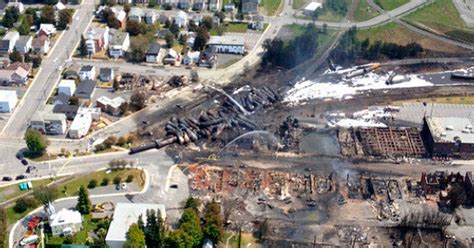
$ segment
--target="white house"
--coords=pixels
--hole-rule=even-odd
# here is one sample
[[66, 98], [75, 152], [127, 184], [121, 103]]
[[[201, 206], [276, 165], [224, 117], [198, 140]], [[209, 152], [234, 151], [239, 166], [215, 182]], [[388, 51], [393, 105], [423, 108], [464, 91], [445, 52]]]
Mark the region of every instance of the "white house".
[[165, 52], [165, 49], [162, 48], [161, 45], [160, 45], [156, 43], [151, 43], [145, 55], [146, 61], [148, 63], [156, 63], [162, 60], [163, 57]]
[[310, 3], [304, 8], [303, 13], [306, 15], [312, 15], [316, 10], [322, 6], [321, 3], [317, 2], [312, 2]]
[[181, 60], [180, 56], [174, 49], [170, 48], [167, 53], [163, 60], [163, 63], [166, 64], [176, 65]]
[[48, 53], [48, 52], [50, 48], [50, 41], [47, 35], [41, 35], [41, 36], [34, 38], [32, 42], [32, 50], [37, 53], [45, 54]]
[[158, 19], [159, 18], [159, 14], [152, 10], [148, 11], [147, 11], [145, 15], [145, 21], [147, 24], [151, 24], [155, 23]]
[[88, 80], [94, 80], [96, 77], [96, 70], [95, 66], [91, 65], [85, 65], [84, 67], [83, 65], [79, 71], [79, 76], [81, 81]]
[[245, 38], [241, 36], [211, 36], [208, 42], [208, 46], [210, 47], [214, 47], [218, 53], [244, 54], [245, 52]]
[[114, 116], [118, 116], [121, 112], [120, 107], [126, 100], [123, 98], [119, 96], [112, 99], [111, 99], [106, 96], [101, 96], [101, 97], [97, 99], [96, 103], [97, 107], [101, 109], [101, 111], [108, 113]]
[[[107, 245], [111, 248], [122, 248], [126, 240], [126, 236], [129, 228], [132, 224], [137, 223], [138, 219], [140, 215], [146, 217], [147, 210], [151, 210], [160, 211], [160, 215], [163, 220], [167, 219], [166, 218], [165, 206], [161, 204], [137, 203], [117, 203], [114, 212], [113, 217], [108, 230], [105, 240]], [[146, 218], [142, 218], [146, 222]]]
[[30, 128], [35, 129], [45, 134], [54, 135], [61, 135], [65, 133], [67, 128], [66, 115], [62, 113], [53, 113], [36, 111], [30, 121]]
[[128, 19], [130, 20], [134, 20], [140, 22], [145, 18], [145, 12], [142, 8], [134, 7], [132, 7], [128, 15]]
[[16, 91], [8, 90], [0, 90], [0, 113], [8, 113], [12, 112], [15, 107], [17, 103], [17, 95]]
[[68, 134], [70, 138], [77, 139], [81, 138], [87, 135], [92, 123], [92, 117], [90, 113], [85, 113], [83, 112], [79, 113], [79, 110], [73, 121], [69, 129], [69, 130]]
[[49, 218], [49, 224], [51, 228], [53, 236], [68, 235], [74, 234], [81, 230], [82, 226], [82, 216], [78, 211], [66, 209], [62, 208], [59, 212], [52, 214]]
[[15, 45], [15, 48], [19, 53], [24, 54], [28, 53], [31, 49], [32, 47], [32, 43], [33, 37], [29, 35], [24, 35], [26, 36], [20, 36], [18, 40]]
[[183, 60], [183, 64], [187, 65], [191, 65], [199, 63], [200, 53], [199, 51], [193, 51], [195, 52], [188, 51], [184, 57]]
[[186, 26], [188, 22], [188, 16], [185, 12], [180, 10], [181, 11], [178, 11], [175, 17], [175, 24], [179, 26], [181, 28]]
[[55, 34], [56, 34], [57, 31], [55, 26], [52, 24], [40, 24], [39, 30], [37, 34], [38, 34], [39, 37], [41, 34], [48, 35], [46, 36], [50, 37]]
[[1, 43], [0, 44], [0, 52], [11, 53], [20, 37], [19, 33], [16, 31], [8, 31], [2, 39]]
[[100, 51], [101, 51], [107, 47], [109, 42], [109, 28], [107, 27], [103, 28], [93, 27], [87, 31], [85, 36], [86, 42], [87, 52], [88, 50], [89, 54], [94, 54]]
[[58, 1], [58, 3], [54, 5], [54, 9], [57, 11], [60, 11], [65, 9], [66, 8], [64, 4], [60, 1]]
[[110, 31], [109, 44], [109, 53], [110, 57], [114, 58], [118, 58], [123, 57], [128, 50], [130, 45], [130, 37], [128, 33], [119, 31], [117, 30], [112, 30]]
[[79, 114], [89, 114], [91, 115], [92, 121], [98, 121], [100, 120], [101, 110], [99, 107], [79, 107], [78, 111], [76, 112]]
[[76, 85], [74, 80], [66, 79], [64, 79], [60, 81], [58, 88], [58, 95], [60, 94], [64, 94], [68, 96], [73, 96], [76, 89]]

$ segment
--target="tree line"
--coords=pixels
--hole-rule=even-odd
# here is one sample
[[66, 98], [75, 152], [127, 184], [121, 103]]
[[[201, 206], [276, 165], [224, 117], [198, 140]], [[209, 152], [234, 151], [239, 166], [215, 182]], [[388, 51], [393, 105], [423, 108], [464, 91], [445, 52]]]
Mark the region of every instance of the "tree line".
[[357, 29], [353, 27], [343, 34], [336, 48], [331, 53], [331, 57], [333, 61], [339, 64], [345, 64], [354, 62], [358, 59], [373, 60], [378, 60], [386, 58], [391, 59], [401, 59], [411, 57], [415, 57], [422, 53], [423, 49], [421, 45], [415, 42], [410, 43], [406, 45], [401, 45], [389, 42], [376, 41], [371, 43], [368, 37], [362, 41], [359, 41], [356, 36], [357, 34]]

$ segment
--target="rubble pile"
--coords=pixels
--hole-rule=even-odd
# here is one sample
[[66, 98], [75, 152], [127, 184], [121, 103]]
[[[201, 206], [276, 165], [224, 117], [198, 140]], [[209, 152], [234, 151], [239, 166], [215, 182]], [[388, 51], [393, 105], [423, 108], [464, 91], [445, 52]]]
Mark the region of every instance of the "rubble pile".
[[168, 81], [168, 83], [171, 87], [176, 88], [186, 85], [188, 83], [188, 79], [187, 77], [183, 75], [179, 76], [175, 75], [176, 76], [172, 76]]
[[299, 140], [301, 136], [301, 131], [298, 120], [292, 116], [288, 116], [286, 120], [280, 125], [279, 130], [279, 135], [282, 142], [283, 148], [284, 151], [288, 151], [292, 148], [298, 148], [299, 146]]
[[258, 127], [252, 121], [245, 116], [245, 111], [253, 111], [270, 105], [282, 99], [276, 92], [267, 87], [263, 87], [259, 89], [252, 88], [247, 91], [242, 91], [227, 98], [217, 110], [210, 110], [201, 112], [198, 118], [188, 117], [173, 117], [165, 124], [166, 138], [154, 141], [154, 143], [141, 145], [141, 146], [132, 148], [129, 152], [134, 153], [154, 148], [159, 148], [173, 143], [184, 144], [188, 144], [191, 142], [195, 142], [201, 139], [216, 139], [221, 135], [224, 130], [228, 129], [239, 133], [243, 130], [253, 131]]

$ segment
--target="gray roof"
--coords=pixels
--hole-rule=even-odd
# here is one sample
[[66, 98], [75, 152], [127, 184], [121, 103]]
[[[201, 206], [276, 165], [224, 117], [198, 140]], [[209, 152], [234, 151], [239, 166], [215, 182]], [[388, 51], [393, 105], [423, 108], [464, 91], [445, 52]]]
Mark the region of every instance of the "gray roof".
[[145, 16], [145, 12], [142, 8], [134, 7], [133, 9], [132, 7], [129, 13], [129, 16], [136, 16], [143, 17]]
[[90, 65], [85, 65], [81, 67], [80, 71], [82, 72], [86, 72], [94, 70], [94, 66]]
[[160, 45], [156, 43], [151, 43], [146, 53], [146, 55], [158, 55], [161, 48], [161, 45]]
[[472, 124], [468, 118], [450, 117], [426, 117], [426, 121], [431, 132], [431, 134], [435, 142], [448, 143], [453, 143], [458, 141], [462, 143], [474, 144], [474, 130]]
[[108, 76], [112, 75], [112, 70], [113, 72], [112, 68], [100, 68], [99, 73], [100, 75], [104, 75]]
[[114, 29], [111, 33], [112, 35], [112, 39], [110, 41], [110, 45], [123, 45], [123, 43], [128, 35], [128, 33], [119, 31]]
[[22, 46], [22, 47], [26, 46], [26, 43], [32, 39], [32, 36], [26, 35], [24, 36], [20, 36], [19, 40], [16, 42], [15, 46]]
[[208, 42], [209, 45], [227, 45], [240, 46], [244, 46], [245, 42], [245, 38], [241, 36], [211, 36]]
[[69, 96], [65, 94], [61, 93], [61, 94], [56, 95], [53, 100], [54, 102], [58, 101], [63, 103], [66, 104], [69, 102], [70, 96]]
[[77, 105], [59, 104], [58, 104], [53, 107], [53, 113], [77, 113], [79, 106]]
[[75, 95], [83, 95], [89, 98], [90, 98], [96, 86], [96, 80], [83, 80], [85, 81], [81, 81], [74, 94]]

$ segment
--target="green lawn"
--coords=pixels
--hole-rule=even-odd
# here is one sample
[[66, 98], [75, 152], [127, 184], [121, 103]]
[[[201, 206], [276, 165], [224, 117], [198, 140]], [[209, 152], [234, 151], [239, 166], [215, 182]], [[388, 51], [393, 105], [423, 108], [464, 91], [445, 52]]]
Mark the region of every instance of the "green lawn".
[[[241, 247], [249, 247], [247, 246], [258, 248], [262, 247], [259, 243], [257, 239], [250, 233], [242, 233], [241, 236]], [[219, 247], [226, 247], [227, 239], [232, 236], [232, 238], [230, 238], [228, 243], [229, 247], [238, 247], [238, 233], [234, 233], [233, 237], [231, 232], [225, 232], [222, 240]]]
[[[4, 202], [20, 195], [23, 194], [30, 192], [30, 190], [21, 191], [19, 188], [19, 183], [16, 184], [0, 188], [0, 202]], [[52, 182], [54, 180], [52, 179], [43, 179], [39, 180], [31, 181], [33, 186], [33, 189], [42, 186], [46, 185]]]
[[[92, 232], [98, 228], [98, 226], [99, 222], [95, 221], [92, 221], [89, 215], [85, 215], [83, 216], [84, 220], [82, 224], [83, 225], [83, 229], [74, 235], [74, 244], [82, 244], [80, 245], [86, 244], [86, 242], [90, 232]], [[59, 245], [64, 243], [64, 239], [63, 237], [51, 236], [51, 234], [47, 234], [46, 246], [54, 246]]]
[[375, 0], [374, 2], [379, 5], [382, 9], [387, 10], [392, 10], [400, 6], [409, 2], [409, 0]]
[[458, 40], [467, 42], [474, 43], [474, 29], [468, 28], [460, 16], [456, 8], [451, 0], [435, 0], [434, 2], [404, 17], [405, 20], [415, 25], [430, 31], [446, 35]]
[[399, 34], [403, 28], [397, 24], [393, 22], [391, 22], [384, 25], [380, 26], [373, 27], [369, 29], [363, 29], [357, 30], [357, 36], [358, 40], [363, 40], [367, 38], [371, 41], [379, 40], [384, 41], [388, 41], [387, 38], [391, 38], [390, 35], [394, 33]]
[[318, 18], [317, 20], [320, 21], [334, 22], [338, 22], [342, 21], [345, 16], [330, 10], [324, 10]]
[[354, 20], [359, 22], [362, 21], [368, 20], [375, 17], [379, 15], [379, 14], [375, 9], [368, 5], [367, 0], [360, 0], [356, 10], [355, 11], [354, 16]]
[[28, 208], [25, 212], [21, 213], [16, 213], [13, 208], [13, 206], [6, 208], [7, 220], [7, 221], [9, 225], [13, 224], [17, 221], [25, 216], [30, 212], [36, 208], [38, 207], [36, 206], [37, 207]]
[[141, 188], [143, 188], [145, 179], [144, 175], [142, 171], [137, 169], [125, 169], [123, 170], [113, 170], [108, 174], [106, 174], [106, 171], [98, 171], [85, 175], [81, 177], [68, 182], [64, 185], [57, 186], [60, 192], [60, 198], [65, 197], [77, 195], [79, 189], [82, 184], [85, 188], [89, 183], [92, 179], [97, 180], [97, 187], [100, 187], [101, 182], [106, 176], [109, 180], [109, 185], [113, 183], [113, 179], [117, 176], [121, 177], [124, 182], [128, 175], [133, 175], [134, 179], [132, 180]]
[[226, 26], [226, 32], [244, 33], [248, 32], [247, 31], [248, 26], [247, 23], [228, 23]]
[[276, 15], [282, 2], [282, 0], [262, 0], [261, 3], [263, 6], [263, 7], [267, 13], [267, 15]]
[[298, 10], [302, 8], [309, 3], [309, 0], [293, 0], [292, 4], [292, 8], [296, 10]]

